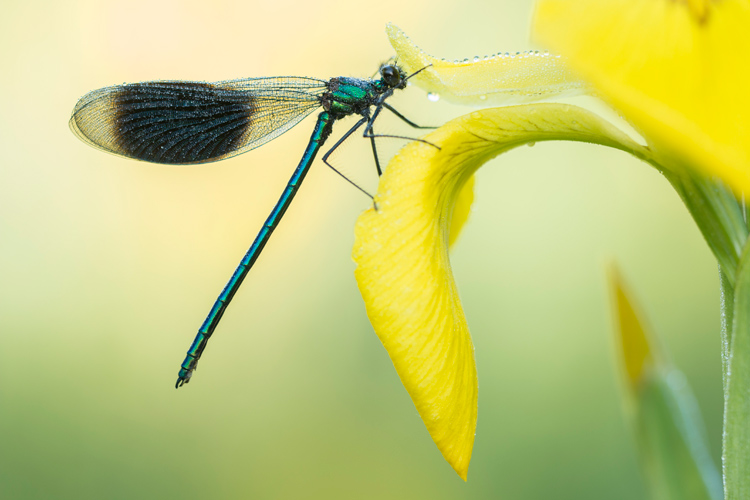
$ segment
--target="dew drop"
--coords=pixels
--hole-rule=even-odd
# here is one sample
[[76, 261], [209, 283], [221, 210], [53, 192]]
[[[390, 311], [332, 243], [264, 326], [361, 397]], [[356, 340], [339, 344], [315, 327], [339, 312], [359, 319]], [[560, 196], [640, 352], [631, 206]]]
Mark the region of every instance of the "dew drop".
[[474, 56], [473, 61], [474, 63], [475, 61], [475, 63], [480, 61], [480, 57], [478, 56]]
[[428, 92], [427, 97], [431, 102], [435, 102], [439, 101], [440, 97], [439, 94], [431, 92]]
[[536, 142], [535, 142], [531, 141], [533, 142], [528, 142], [527, 145], [528, 147], [532, 147], [535, 146]]

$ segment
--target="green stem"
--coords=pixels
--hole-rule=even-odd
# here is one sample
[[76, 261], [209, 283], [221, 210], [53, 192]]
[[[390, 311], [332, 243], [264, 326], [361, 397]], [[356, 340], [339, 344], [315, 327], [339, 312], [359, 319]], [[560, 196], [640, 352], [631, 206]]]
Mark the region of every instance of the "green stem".
[[650, 163], [664, 168], [663, 173], [682, 199], [719, 263], [721, 295], [721, 311], [722, 373], [724, 393], [724, 416], [722, 462], [723, 468], [724, 494], [726, 500], [746, 500], [750, 498], [750, 252], [746, 244], [748, 239], [748, 207], [717, 179], [709, 178], [690, 170], [663, 163], [661, 158], [647, 158]]
[[731, 344], [734, 313], [734, 289], [731, 284], [729, 279], [719, 266], [720, 285], [721, 299], [720, 303], [721, 313], [721, 346], [722, 368], [722, 375], [724, 394], [727, 395], [727, 387], [729, 363], [730, 344]]
[[750, 245], [746, 246], [739, 264], [734, 293], [732, 327], [731, 334], [727, 337], [725, 379], [725, 402], [722, 463], [723, 463], [725, 500], [747, 500], [750, 496]]

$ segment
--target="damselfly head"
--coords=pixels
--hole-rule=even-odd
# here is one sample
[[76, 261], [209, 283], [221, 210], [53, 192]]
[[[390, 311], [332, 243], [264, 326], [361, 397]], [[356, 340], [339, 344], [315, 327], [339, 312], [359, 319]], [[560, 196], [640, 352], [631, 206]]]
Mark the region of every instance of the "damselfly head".
[[381, 80], [391, 88], [405, 88], [405, 84], [406, 74], [399, 66], [394, 63], [385, 63], [380, 68]]

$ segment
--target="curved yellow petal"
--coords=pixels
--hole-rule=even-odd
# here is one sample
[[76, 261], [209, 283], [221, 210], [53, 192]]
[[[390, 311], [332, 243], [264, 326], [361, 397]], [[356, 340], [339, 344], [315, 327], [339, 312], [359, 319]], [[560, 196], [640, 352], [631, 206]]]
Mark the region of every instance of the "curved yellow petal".
[[418, 47], [396, 25], [388, 24], [385, 30], [396, 53], [399, 64], [410, 74], [426, 67], [412, 79], [420, 87], [452, 102], [485, 106], [492, 105], [505, 105], [534, 102], [549, 98], [581, 94], [589, 88], [586, 84], [570, 72], [560, 56], [537, 51], [506, 53], [451, 62], [428, 55]]
[[453, 213], [450, 229], [448, 247], [452, 248], [459, 236], [469, 217], [474, 199], [475, 176], [471, 176], [460, 191], [457, 198]]
[[363, 212], [356, 224], [353, 258], [357, 264], [355, 274], [370, 320], [434, 441], [445, 458], [462, 478], [466, 479], [475, 433], [477, 413], [477, 382], [473, 345], [451, 270], [448, 251], [449, 231], [456, 212], [456, 204], [463, 187], [477, 168], [496, 155], [523, 144], [547, 140], [587, 141], [615, 147], [642, 156], [642, 149], [621, 132], [595, 115], [575, 106], [556, 104], [537, 104], [477, 111], [452, 121], [424, 138], [442, 149], [419, 142], [410, 143], [391, 161], [381, 179], [375, 201], [376, 208]]
[[573, 67], [586, 78], [661, 152], [680, 158], [685, 165], [702, 169], [703, 173], [720, 176], [739, 192], [750, 192], [750, 99], [746, 90], [750, 76], [750, 38], [747, 33], [750, 22], [750, 3], [745, 0], [702, 0], [679, 1], [671, 0], [543, 0], [537, 3], [534, 25], [535, 35], [541, 43], [565, 55]]

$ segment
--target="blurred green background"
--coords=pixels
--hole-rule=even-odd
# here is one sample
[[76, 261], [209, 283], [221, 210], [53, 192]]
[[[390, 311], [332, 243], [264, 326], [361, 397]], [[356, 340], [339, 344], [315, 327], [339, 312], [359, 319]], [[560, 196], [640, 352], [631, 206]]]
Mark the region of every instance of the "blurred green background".
[[[352, 273], [353, 223], [370, 201], [319, 162], [225, 317], [192, 383], [177, 392], [173, 387], [178, 368], [198, 326], [267, 215], [301, 155], [314, 123], [312, 116], [284, 136], [247, 154], [209, 166], [169, 167], [124, 160], [83, 145], [67, 128], [68, 116], [79, 96], [100, 86], [151, 79], [216, 80], [257, 76], [370, 76], [392, 52], [384, 34], [385, 22], [394, 21], [428, 52], [449, 59], [528, 49], [532, 1], [300, 1], [3, 1], [0, 19], [0, 100], [0, 498], [9, 499], [257, 498], [396, 499], [639, 499], [645, 496], [629, 431], [621, 411], [604, 267], [614, 258], [695, 390], [707, 423], [714, 457], [719, 457], [721, 408], [717, 274], [713, 259], [678, 198], [655, 171], [620, 152], [582, 144], [546, 143], [505, 154], [478, 172], [477, 201], [470, 221], [453, 254], [454, 269], [476, 346], [480, 385], [478, 430], [468, 484], [460, 480], [438, 453], [368, 322]], [[422, 124], [437, 124], [471, 110], [428, 101], [421, 89], [409, 88], [390, 102]], [[334, 162], [372, 190], [376, 183], [368, 142], [354, 139]], [[378, 122], [380, 132], [408, 132], [395, 119]], [[384, 143], [384, 150], [394, 152], [401, 143]], [[597, 105], [581, 97], [568, 102]]]

